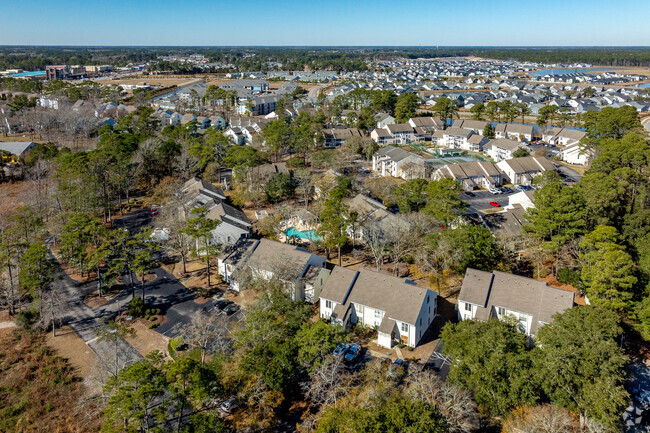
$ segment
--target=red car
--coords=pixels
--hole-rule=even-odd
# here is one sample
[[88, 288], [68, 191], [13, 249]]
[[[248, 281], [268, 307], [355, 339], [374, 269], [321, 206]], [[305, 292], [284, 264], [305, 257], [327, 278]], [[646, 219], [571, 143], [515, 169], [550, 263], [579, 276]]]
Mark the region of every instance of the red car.
[[158, 216], [159, 212], [159, 209], [157, 208], [151, 208], [150, 210], [152, 218], [153, 217]]
[[497, 207], [501, 207], [500, 203], [493, 201], [491, 201], [488, 203], [492, 206]]

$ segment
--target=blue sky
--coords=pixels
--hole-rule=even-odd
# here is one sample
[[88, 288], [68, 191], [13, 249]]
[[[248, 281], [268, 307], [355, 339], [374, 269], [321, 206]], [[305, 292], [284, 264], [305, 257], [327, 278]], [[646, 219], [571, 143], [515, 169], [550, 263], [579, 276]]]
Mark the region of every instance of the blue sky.
[[330, 1], [286, 0], [211, 0], [141, 0], [83, 1], [21, 0], [7, 2], [2, 8], [2, 23], [0, 27], [0, 45], [198, 45], [207, 46], [240, 45], [360, 45], [461, 46], [650, 46], [650, 0], [518, 0], [402, 0], [334, 0]]

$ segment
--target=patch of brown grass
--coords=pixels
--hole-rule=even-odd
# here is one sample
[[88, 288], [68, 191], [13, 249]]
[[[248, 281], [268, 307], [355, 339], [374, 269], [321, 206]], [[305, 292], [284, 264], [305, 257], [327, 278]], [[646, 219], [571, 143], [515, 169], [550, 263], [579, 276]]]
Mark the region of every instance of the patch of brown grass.
[[101, 421], [93, 408], [81, 406], [80, 401], [86, 392], [85, 387], [69, 362], [56, 354], [45, 342], [45, 335], [18, 331], [0, 340], [0, 432], [81, 432], [98, 431]]

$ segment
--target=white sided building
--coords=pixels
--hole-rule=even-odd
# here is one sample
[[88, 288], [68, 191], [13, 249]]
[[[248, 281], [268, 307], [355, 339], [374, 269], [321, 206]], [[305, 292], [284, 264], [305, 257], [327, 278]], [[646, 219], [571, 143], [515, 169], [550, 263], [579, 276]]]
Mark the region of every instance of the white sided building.
[[410, 347], [416, 347], [437, 314], [437, 292], [420, 287], [408, 280], [368, 270], [356, 271], [341, 267], [335, 267], [324, 281], [320, 295], [320, 317], [345, 327], [358, 323], [378, 330], [378, 345], [389, 348], [398, 343], [402, 343]]

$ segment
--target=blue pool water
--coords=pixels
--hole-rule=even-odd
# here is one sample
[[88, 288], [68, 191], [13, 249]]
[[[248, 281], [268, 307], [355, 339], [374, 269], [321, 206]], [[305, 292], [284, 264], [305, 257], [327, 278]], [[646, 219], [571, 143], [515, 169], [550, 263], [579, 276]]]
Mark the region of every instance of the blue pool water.
[[9, 77], [19, 77], [38, 76], [43, 76], [47, 73], [44, 71], [29, 71], [27, 72], [23, 72], [9, 75]]
[[322, 237], [317, 234], [315, 230], [301, 231], [291, 227], [283, 231], [289, 237], [296, 237], [302, 239], [313, 241], [322, 241]]
[[641, 84], [637, 87], [646, 88], [650, 88], [650, 83], [644, 83], [642, 84]]

